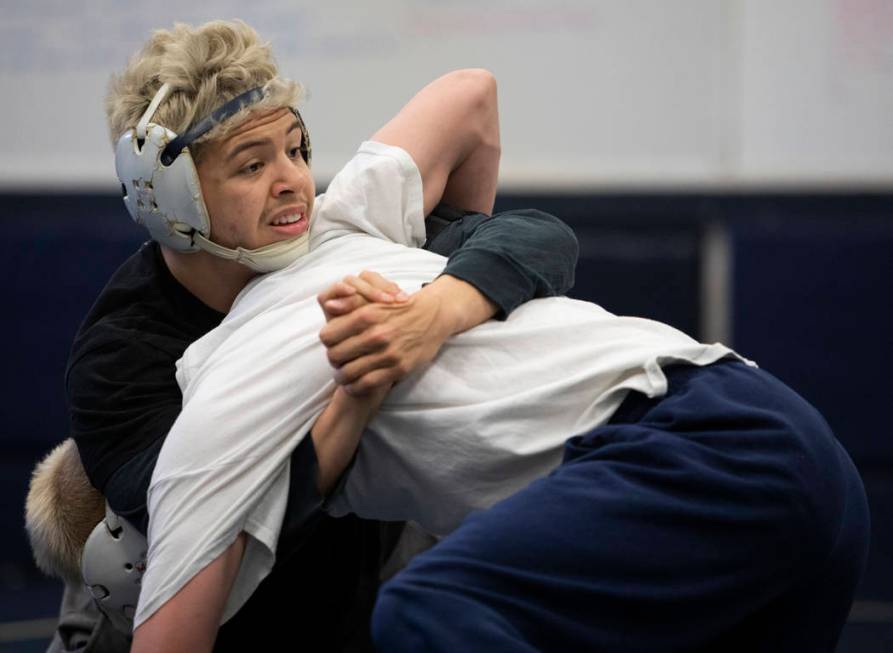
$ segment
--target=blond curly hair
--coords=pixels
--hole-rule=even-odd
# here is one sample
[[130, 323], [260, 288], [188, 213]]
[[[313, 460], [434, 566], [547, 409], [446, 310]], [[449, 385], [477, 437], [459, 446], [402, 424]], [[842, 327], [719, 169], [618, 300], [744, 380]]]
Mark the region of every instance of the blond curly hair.
[[214, 128], [190, 145], [193, 156], [197, 158], [201, 151], [200, 143], [220, 138], [254, 114], [286, 107], [296, 107], [303, 95], [303, 89], [297, 82], [280, 78], [268, 43], [261, 42], [256, 31], [241, 20], [217, 20], [195, 27], [178, 22], [171, 30], [156, 30], [140, 52], [131, 58], [125, 69], [111, 78], [106, 99], [107, 122], [113, 147], [124, 132], [135, 127], [160, 87], [167, 82], [173, 89], [155, 113], [151, 121], [180, 134], [227, 101], [255, 87], [263, 86], [265, 92], [263, 100], [243, 109]]

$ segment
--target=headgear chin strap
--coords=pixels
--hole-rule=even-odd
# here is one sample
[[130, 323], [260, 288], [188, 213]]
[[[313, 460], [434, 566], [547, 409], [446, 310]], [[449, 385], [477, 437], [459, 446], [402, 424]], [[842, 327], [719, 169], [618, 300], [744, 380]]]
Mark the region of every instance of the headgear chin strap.
[[[210, 220], [202, 195], [197, 171], [188, 146], [215, 126], [246, 107], [256, 103], [264, 97], [263, 87], [254, 88], [227, 102], [180, 136], [160, 125], [149, 121], [171, 90], [170, 84], [164, 83], [156, 94], [135, 128], [124, 133], [116, 144], [116, 172], [121, 183], [125, 203], [134, 221], [145, 226], [154, 240], [179, 252], [194, 252], [200, 249], [218, 257], [237, 261], [257, 272], [264, 273], [284, 268], [309, 250], [309, 230], [300, 236], [252, 250], [242, 248], [230, 249], [210, 241]], [[301, 155], [309, 166], [311, 154], [308, 133], [299, 113], [293, 109], [302, 133]]]
[[277, 242], [252, 250], [239, 247], [232, 249], [221, 246], [209, 240], [203, 235], [197, 232], [192, 235], [197, 246], [211, 254], [226, 259], [236, 261], [259, 273], [266, 273], [282, 269], [309, 251], [309, 230], [300, 236], [290, 239]]

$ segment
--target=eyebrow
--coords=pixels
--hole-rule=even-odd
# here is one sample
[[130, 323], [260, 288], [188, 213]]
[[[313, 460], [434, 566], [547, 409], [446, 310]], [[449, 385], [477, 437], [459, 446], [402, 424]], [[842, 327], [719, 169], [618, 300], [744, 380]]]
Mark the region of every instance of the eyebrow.
[[[226, 157], [226, 161], [229, 162], [233, 160], [236, 156], [245, 150], [260, 146], [272, 144], [272, 140], [269, 138], [262, 138], [244, 142], [235, 147]], [[299, 128], [299, 122], [296, 120], [285, 133], [287, 135]]]

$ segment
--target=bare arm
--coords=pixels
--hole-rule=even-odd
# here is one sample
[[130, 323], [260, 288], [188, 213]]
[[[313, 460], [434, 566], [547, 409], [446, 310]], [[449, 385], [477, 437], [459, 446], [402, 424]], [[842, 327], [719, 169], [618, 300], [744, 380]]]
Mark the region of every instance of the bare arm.
[[440, 201], [465, 209], [488, 214], [492, 212], [497, 184], [500, 145], [496, 82], [492, 74], [482, 69], [465, 69], [449, 73], [433, 81], [416, 94], [399, 113], [372, 136], [373, 140], [403, 148], [411, 155], [421, 173], [424, 199], [424, 214], [428, 215]]
[[[389, 391], [392, 383], [381, 383], [367, 393], [351, 396], [342, 385], [337, 388], [331, 400], [312, 428], [311, 434], [318, 464], [317, 487], [321, 495], [325, 496], [332, 491], [353, 457], [364, 429], [376, 412]], [[324, 302], [320, 297], [320, 302], [328, 323], [336, 316], [326, 309]]]

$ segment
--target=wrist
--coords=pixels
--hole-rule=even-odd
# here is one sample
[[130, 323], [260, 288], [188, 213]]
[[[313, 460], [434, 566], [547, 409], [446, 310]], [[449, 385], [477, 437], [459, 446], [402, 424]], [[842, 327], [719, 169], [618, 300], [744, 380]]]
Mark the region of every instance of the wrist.
[[431, 296], [438, 302], [437, 327], [441, 328], [445, 337], [460, 333], [486, 321], [494, 316], [498, 310], [498, 306], [471, 284], [448, 274], [442, 274], [433, 282], [429, 284], [421, 291]]
[[363, 431], [387, 394], [388, 387], [362, 396], [350, 396], [343, 387], [338, 385], [328, 405], [316, 421], [310, 432], [317, 460], [317, 489], [322, 496], [328, 495], [336, 486], [339, 478], [348, 466], [354, 455]]

